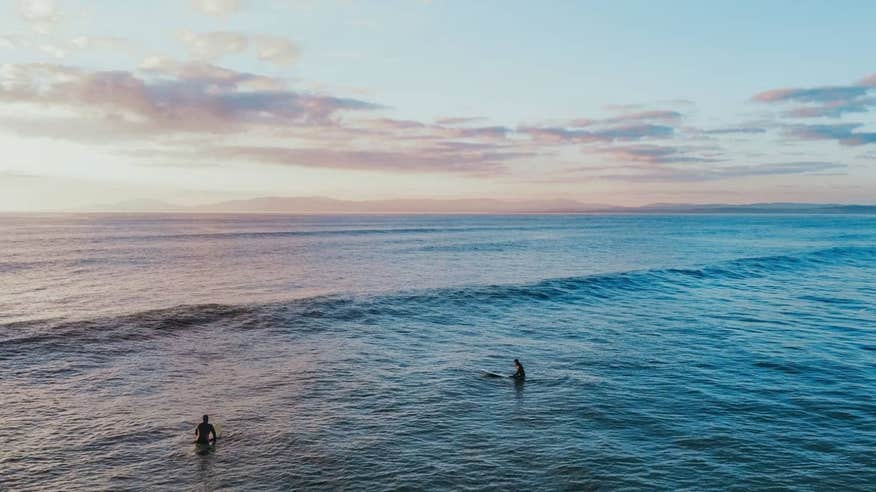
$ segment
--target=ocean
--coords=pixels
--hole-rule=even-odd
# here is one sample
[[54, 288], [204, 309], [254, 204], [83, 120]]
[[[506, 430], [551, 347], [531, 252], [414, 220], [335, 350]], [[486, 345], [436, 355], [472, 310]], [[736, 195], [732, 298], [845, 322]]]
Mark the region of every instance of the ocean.
[[[0, 489], [7, 490], [691, 490], [874, 490], [876, 475], [876, 215], [659, 215], [359, 216], [62, 214], [0, 215]], [[196, 453], [192, 434], [203, 413], [221, 428], [217, 446], [205, 454]], [[483, 377], [484, 371], [512, 374], [514, 357], [526, 366], [526, 381]]]

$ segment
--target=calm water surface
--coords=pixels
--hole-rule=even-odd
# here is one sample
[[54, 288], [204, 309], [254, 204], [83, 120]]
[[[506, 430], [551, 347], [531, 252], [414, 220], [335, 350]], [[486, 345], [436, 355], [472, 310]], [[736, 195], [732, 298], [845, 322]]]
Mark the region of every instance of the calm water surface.
[[[876, 473], [876, 216], [432, 216], [356, 217], [120, 215], [6, 216], [0, 223], [0, 490], [385, 490], [389, 489], [504, 490], [874, 490]], [[204, 412], [220, 425], [222, 437], [213, 453], [197, 455], [191, 433]], [[512, 373], [512, 359], [519, 356], [529, 375], [524, 383], [481, 377], [484, 370]]]

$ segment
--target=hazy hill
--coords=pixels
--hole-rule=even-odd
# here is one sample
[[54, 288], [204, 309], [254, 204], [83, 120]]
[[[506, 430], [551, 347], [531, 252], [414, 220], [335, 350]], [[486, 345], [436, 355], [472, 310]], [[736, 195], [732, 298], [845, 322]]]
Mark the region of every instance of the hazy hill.
[[242, 200], [235, 200], [190, 207], [180, 206], [156, 200], [132, 200], [110, 205], [98, 205], [88, 210], [119, 212], [270, 213], [305, 214], [384, 213], [589, 213], [767, 213], [793, 214], [822, 213], [876, 213], [876, 205], [811, 204], [801, 203], [712, 204], [683, 204], [661, 203], [638, 207], [620, 207], [596, 204], [587, 204], [571, 200], [522, 200], [518, 201], [487, 199], [401, 199], [352, 201], [313, 196], [309, 197], [264, 197]]

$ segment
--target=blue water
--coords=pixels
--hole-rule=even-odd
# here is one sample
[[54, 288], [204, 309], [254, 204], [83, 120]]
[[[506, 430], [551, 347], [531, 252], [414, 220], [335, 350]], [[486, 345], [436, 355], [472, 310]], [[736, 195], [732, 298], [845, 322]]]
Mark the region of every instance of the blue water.
[[[874, 490], [876, 472], [876, 216], [358, 216], [336, 217], [173, 215], [0, 216], [0, 490], [279, 490], [319, 488], [334, 490], [442, 489], [573, 490]], [[214, 452], [198, 456], [191, 435], [203, 412], [220, 425], [222, 434]], [[526, 382], [482, 377], [484, 370], [511, 374], [515, 356], [526, 366]]]

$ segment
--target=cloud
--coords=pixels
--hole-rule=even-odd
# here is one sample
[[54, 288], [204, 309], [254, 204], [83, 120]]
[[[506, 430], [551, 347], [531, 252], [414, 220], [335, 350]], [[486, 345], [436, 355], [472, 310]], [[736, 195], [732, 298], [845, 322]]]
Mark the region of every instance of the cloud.
[[72, 39], [70, 43], [74, 48], [83, 50], [88, 49], [128, 50], [133, 50], [133, 44], [127, 39], [119, 37], [93, 36], [79, 36]]
[[700, 131], [704, 134], [714, 135], [737, 134], [757, 134], [764, 133], [767, 131], [765, 128], [755, 127], [728, 127], [726, 128], [719, 128]]
[[481, 176], [494, 176], [506, 173], [505, 161], [532, 155], [527, 153], [507, 152], [499, 152], [492, 148], [459, 148], [442, 146], [396, 150], [354, 149], [343, 150], [324, 148], [299, 148], [271, 146], [223, 146], [206, 149], [198, 153], [202, 158], [215, 159], [232, 159], [293, 166], [358, 170], [380, 170], [387, 171], [427, 173], [460, 173]]
[[677, 111], [665, 110], [655, 110], [653, 111], [645, 111], [625, 114], [603, 120], [603, 122], [614, 123], [637, 121], [656, 121], [670, 123], [680, 121], [683, 115]]
[[480, 122], [487, 119], [484, 117], [449, 117], [436, 120], [436, 123], [440, 125], [448, 125], [453, 126], [458, 125], [462, 125]]
[[658, 123], [669, 124], [676, 124], [683, 118], [682, 114], [676, 111], [668, 110], [651, 110], [649, 111], [641, 111], [629, 113], [603, 119], [579, 118], [568, 121], [566, 124], [569, 128], [581, 128], [594, 126], [598, 126], [622, 124]]
[[0, 36], [0, 49], [16, 49], [22, 47], [26, 45], [26, 41], [19, 36], [9, 35]]
[[132, 55], [141, 56], [141, 49], [134, 43], [127, 39], [116, 37], [88, 36], [78, 36], [74, 38], [64, 40], [41, 37], [33, 39], [21, 36], [11, 35], [2, 35], [0, 39], [0, 49], [33, 50], [58, 59], [65, 58], [70, 55], [78, 52], [98, 50], [107, 50], [124, 52]]
[[487, 127], [459, 128], [451, 130], [451, 132], [454, 136], [464, 138], [477, 138], [504, 139], [512, 130], [503, 126], [489, 126]]
[[824, 103], [842, 101], [846, 101], [866, 94], [868, 89], [864, 87], [852, 86], [835, 86], [831, 87], [822, 87], [806, 89], [799, 89], [787, 88], [770, 90], [756, 94], [752, 99], [759, 102], [771, 102], [788, 101]]
[[289, 87], [285, 80], [244, 72], [240, 72], [201, 62], [182, 62], [162, 57], [153, 56], [145, 59], [138, 68], [142, 73], [153, 76], [173, 78], [206, 85], [234, 89], [241, 91], [280, 91], [285, 90]]
[[857, 146], [876, 143], [876, 132], [856, 132], [855, 130], [863, 125], [859, 123], [845, 123], [843, 124], [807, 125], [794, 125], [789, 127], [786, 132], [791, 137], [802, 140], [837, 140], [841, 145], [850, 146]]
[[628, 141], [654, 138], [652, 139], [671, 138], [674, 134], [674, 129], [668, 126], [649, 124], [633, 124], [612, 127], [596, 130], [589, 130], [561, 127], [520, 127], [517, 132], [531, 136], [535, 141], [554, 143], [590, 143], [597, 142], [608, 143], [616, 141]]
[[[148, 58], [137, 71], [97, 71], [56, 64], [5, 64], [0, 69], [0, 111], [0, 129], [23, 136], [60, 138], [74, 141], [117, 145], [124, 141], [125, 154], [137, 158], [162, 158], [195, 163], [236, 161], [309, 167], [425, 173], [452, 173], [473, 176], [494, 176], [507, 172], [507, 162], [539, 154], [507, 138], [513, 131], [505, 126], [451, 127], [399, 119], [353, 117], [382, 109], [379, 104], [351, 98], [291, 90], [283, 80], [233, 70], [201, 62], [181, 62], [159, 57]], [[235, 134], [235, 145], [218, 145], [212, 136], [218, 133]], [[151, 150], [158, 144], [166, 149], [163, 153], [130, 147], [136, 142], [148, 142]]]
[[614, 160], [624, 162], [637, 162], [655, 164], [660, 164], [694, 162], [718, 162], [717, 158], [691, 155], [693, 149], [670, 146], [642, 145], [636, 145], [634, 146], [625, 146], [605, 147], [590, 149], [587, 152], [609, 156]]
[[[82, 116], [83, 120], [117, 118], [159, 133], [184, 132], [216, 132], [239, 131], [240, 127], [262, 126], [281, 127], [331, 124], [340, 113], [347, 111], [365, 111], [379, 109], [378, 105], [362, 100], [292, 91], [288, 89], [256, 90], [246, 83], [266, 78], [203, 64], [177, 66], [173, 77], [158, 77], [126, 71], [93, 71], [51, 64], [3, 65], [0, 69], [0, 102], [26, 103], [40, 107], [56, 107], [74, 111]], [[154, 67], [153, 72], [162, 73]]]
[[40, 33], [46, 33], [53, 29], [60, 18], [60, 14], [53, 0], [18, 0], [18, 10], [20, 17], [31, 25], [34, 30]]
[[196, 33], [189, 31], [183, 31], [180, 35], [180, 40], [185, 44], [190, 56], [196, 60], [210, 62], [216, 61], [227, 55], [243, 53], [248, 50], [250, 46], [254, 47], [256, 56], [259, 60], [282, 66], [291, 66], [298, 62], [300, 51], [295, 43], [282, 37], [263, 35], [256, 35], [252, 36], [238, 32], [224, 31], [218, 31], [202, 33]]
[[[805, 161], [752, 165], [737, 165], [706, 167], [687, 167], [683, 168], [667, 167], [660, 167], [639, 172], [642, 166], [633, 166], [626, 168], [631, 173], [624, 173], [602, 174], [588, 177], [610, 180], [633, 182], [697, 182], [759, 176], [805, 175], [809, 174], [820, 175], [827, 171], [837, 171], [848, 168], [846, 165], [832, 162], [814, 161]], [[585, 167], [579, 171], [588, 171]]]
[[876, 98], [866, 96], [876, 85], [876, 75], [865, 78], [854, 85], [834, 86], [826, 86], [810, 88], [786, 88], [769, 90], [753, 95], [752, 100], [757, 102], [774, 104], [779, 103], [798, 103], [803, 105], [784, 112], [783, 116], [795, 118], [839, 118], [848, 113], [864, 113], [876, 106]]
[[876, 72], [862, 79], [855, 84], [859, 86], [869, 87], [873, 88], [876, 87]]
[[395, 130], [422, 129], [428, 126], [418, 121], [410, 120], [401, 120], [389, 118], [381, 118], [379, 119], [366, 121], [365, 124], [369, 126], [381, 129]]
[[204, 14], [215, 16], [224, 16], [232, 14], [236, 12], [242, 7], [242, 0], [190, 0], [194, 8]]
[[273, 63], [278, 65], [289, 66], [294, 64], [298, 61], [300, 54], [298, 47], [292, 42], [284, 38], [272, 36], [261, 35], [255, 38], [257, 56], [261, 60]]
[[214, 61], [226, 55], [240, 53], [246, 50], [249, 45], [249, 41], [246, 35], [233, 32], [224, 32], [220, 31], [203, 33], [194, 33], [189, 31], [185, 31], [180, 34], [180, 38], [186, 46], [189, 53], [193, 58], [204, 61]]
[[866, 113], [870, 107], [876, 106], [876, 99], [872, 98], [860, 98], [847, 102], [833, 102], [818, 106], [802, 107], [796, 108], [782, 113], [786, 116], [800, 118], [815, 118], [819, 117], [834, 118], [838, 118], [847, 113]]

